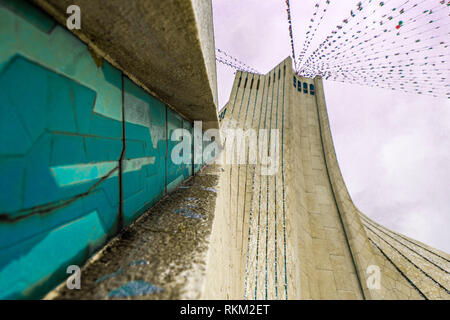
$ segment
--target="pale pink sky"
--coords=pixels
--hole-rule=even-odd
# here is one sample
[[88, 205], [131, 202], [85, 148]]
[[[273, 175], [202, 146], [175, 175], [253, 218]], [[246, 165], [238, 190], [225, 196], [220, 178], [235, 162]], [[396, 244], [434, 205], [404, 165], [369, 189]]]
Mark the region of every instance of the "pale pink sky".
[[[325, 91], [331, 128], [340, 167], [351, 196], [359, 209], [373, 219], [389, 228], [450, 253], [450, 163], [450, 100], [363, 86], [325, 80]], [[291, 54], [287, 20], [284, 0], [213, 0], [215, 36], [216, 46], [263, 73], [270, 71], [277, 64]], [[297, 56], [302, 49], [306, 31], [318, 0], [291, 0], [294, 37]], [[327, 13], [315, 36], [319, 44], [355, 7], [358, 1], [350, 0], [332, 0]], [[233, 70], [221, 64], [217, 64], [220, 109], [228, 100], [234, 76]], [[426, 0], [425, 5], [435, 7], [439, 0]], [[384, 3], [403, 4], [408, 0], [391, 0]], [[450, 65], [446, 63], [440, 66], [447, 76]], [[439, 17], [448, 24], [450, 19], [446, 14]], [[435, 84], [441, 86], [449, 86], [448, 82]], [[450, 51], [445, 48], [444, 54], [449, 55]], [[450, 32], [448, 25], [445, 30], [440, 32]], [[410, 4], [423, 1], [411, 0]]]

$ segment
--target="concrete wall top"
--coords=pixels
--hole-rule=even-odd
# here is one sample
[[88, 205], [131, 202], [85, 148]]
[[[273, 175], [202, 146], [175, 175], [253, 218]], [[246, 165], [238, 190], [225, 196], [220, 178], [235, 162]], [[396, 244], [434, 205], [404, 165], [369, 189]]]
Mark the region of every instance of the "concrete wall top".
[[[93, 51], [121, 70], [135, 82], [190, 120], [204, 120], [204, 128], [218, 128], [217, 107], [217, 88], [214, 38], [211, 1], [178, 1], [172, 0], [126, 1], [118, 0], [100, 1], [78, 0], [77, 4], [81, 10], [81, 29], [71, 31], [90, 46]], [[65, 26], [69, 14], [66, 13], [67, 7], [74, 3], [69, 0], [32, 0]]]

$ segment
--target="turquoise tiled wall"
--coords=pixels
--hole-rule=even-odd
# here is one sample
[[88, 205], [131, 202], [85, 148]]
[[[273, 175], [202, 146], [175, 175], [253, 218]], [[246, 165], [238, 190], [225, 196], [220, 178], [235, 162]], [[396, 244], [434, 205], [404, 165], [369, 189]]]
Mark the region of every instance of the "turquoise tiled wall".
[[65, 278], [67, 266], [73, 264], [81, 265], [112, 236], [135, 219], [164, 195], [166, 188], [169, 192], [192, 173], [192, 165], [175, 165], [170, 158], [170, 153], [176, 143], [167, 139], [174, 129], [183, 127], [192, 131], [192, 125], [162, 103], [144, 91], [104, 60], [101, 68], [96, 65], [85, 44], [38, 9], [24, 1], [14, 0], [0, 0], [0, 298], [39, 298]]
[[183, 164], [177, 164], [173, 162], [171, 157], [173, 150], [180, 141], [173, 141], [171, 138], [174, 130], [178, 129], [183, 128], [183, 119], [171, 109], [168, 109], [167, 117], [168, 135], [168, 146], [167, 169], [167, 189], [170, 193], [180, 182], [184, 180], [183, 173]]
[[192, 140], [193, 134], [193, 127], [191, 122], [187, 121], [183, 121], [183, 128], [188, 131], [191, 138], [185, 140], [186, 149], [190, 151], [188, 155], [189, 160], [189, 164], [185, 164], [184, 168], [183, 173], [184, 178], [186, 178], [193, 174], [193, 138]]
[[165, 158], [167, 145], [166, 130], [166, 106], [162, 103], [145, 92], [128, 79], [124, 79], [125, 128], [126, 144], [122, 170], [124, 214], [125, 222], [127, 225], [131, 222], [144, 210], [153, 204], [164, 195], [165, 187]]

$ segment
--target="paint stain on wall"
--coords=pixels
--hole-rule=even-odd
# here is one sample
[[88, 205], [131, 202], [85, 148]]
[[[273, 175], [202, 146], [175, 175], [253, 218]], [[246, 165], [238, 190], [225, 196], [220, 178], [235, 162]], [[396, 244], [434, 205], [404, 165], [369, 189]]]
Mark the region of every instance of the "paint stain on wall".
[[159, 293], [163, 291], [163, 289], [153, 285], [150, 283], [143, 281], [132, 281], [127, 283], [121, 287], [113, 290], [108, 293], [107, 297], [116, 298], [123, 298], [140, 296], [152, 294]]

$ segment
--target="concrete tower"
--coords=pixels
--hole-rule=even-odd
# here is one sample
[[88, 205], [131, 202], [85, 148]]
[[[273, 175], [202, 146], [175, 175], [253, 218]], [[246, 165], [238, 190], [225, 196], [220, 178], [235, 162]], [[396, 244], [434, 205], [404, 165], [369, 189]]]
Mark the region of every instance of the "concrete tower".
[[[229, 102], [219, 116], [224, 127], [243, 129], [236, 135], [245, 138], [251, 136], [250, 128], [255, 131], [262, 146], [273, 145], [270, 149], [259, 150], [257, 163], [246, 160], [245, 164], [224, 164], [225, 171], [220, 178], [217, 205], [211, 239], [207, 276], [203, 294], [204, 298], [261, 299], [450, 299], [450, 256], [444, 253], [382, 227], [362, 214], [353, 203], [343, 180], [335, 154], [327, 113], [322, 78], [317, 77], [313, 79], [298, 77], [292, 70], [292, 62], [289, 57], [265, 75], [237, 72]], [[269, 172], [261, 155], [270, 155], [273, 172]], [[225, 150], [236, 140], [225, 134]], [[252, 155], [252, 145], [246, 144], [243, 149], [246, 156]], [[266, 133], [260, 129], [276, 129]]]

